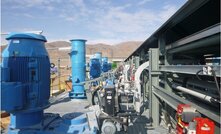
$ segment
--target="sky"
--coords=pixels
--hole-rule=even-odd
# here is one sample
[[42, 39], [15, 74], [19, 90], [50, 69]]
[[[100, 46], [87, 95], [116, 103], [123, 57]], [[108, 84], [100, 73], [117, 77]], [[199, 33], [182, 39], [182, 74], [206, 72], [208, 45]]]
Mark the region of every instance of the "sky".
[[[86, 39], [90, 43], [100, 43], [115, 44], [126, 41], [144, 41], [166, 21], [172, 15], [183, 5], [185, 4], [186, 0], [1, 0], [1, 33], [35, 31], [43, 30], [43, 36], [44, 34], [49, 42], [61, 40], [68, 41], [71, 39]], [[1, 35], [1, 40], [3, 44], [5, 36]]]

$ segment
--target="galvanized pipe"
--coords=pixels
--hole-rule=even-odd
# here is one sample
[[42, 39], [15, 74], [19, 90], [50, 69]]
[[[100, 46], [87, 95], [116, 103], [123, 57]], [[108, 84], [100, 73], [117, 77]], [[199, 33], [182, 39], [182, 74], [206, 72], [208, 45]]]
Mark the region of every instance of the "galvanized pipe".
[[[213, 83], [205, 81], [193, 79], [188, 80], [190, 79], [188, 79], [186, 83], [188, 85], [198, 86], [199, 87], [212, 90], [213, 91], [217, 91], [215, 83]], [[173, 78], [174, 79], [179, 82], [183, 82], [183, 79]]]
[[201, 99], [206, 100], [206, 101], [211, 103], [213, 98], [210, 96], [197, 92], [187, 88], [181, 86], [176, 84], [172, 84], [172, 87], [178, 90], [186, 93], [194, 96]]
[[135, 108], [138, 113], [140, 112], [140, 107], [142, 102], [141, 101], [141, 82], [140, 77], [144, 69], [145, 70], [148, 66], [149, 68], [149, 61], [146, 62], [139, 66], [135, 73], [135, 86], [137, 90], [135, 94], [135, 97], [139, 99], [136, 100], [138, 100], [136, 104]]

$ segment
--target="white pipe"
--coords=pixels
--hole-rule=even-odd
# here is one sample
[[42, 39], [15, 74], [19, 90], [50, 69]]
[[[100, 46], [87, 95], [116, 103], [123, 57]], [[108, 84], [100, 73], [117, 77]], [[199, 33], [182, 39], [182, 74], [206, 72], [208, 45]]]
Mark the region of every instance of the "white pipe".
[[186, 93], [194, 96], [207, 101], [210, 102], [211, 102], [212, 97], [210, 96], [208, 96], [206, 95], [192, 90], [178, 85], [176, 84], [172, 84], [172, 87], [178, 90]]
[[128, 77], [128, 70], [130, 69], [130, 65], [125, 65], [124, 68], [124, 82], [129, 82]]
[[135, 97], [138, 98], [139, 101], [135, 102], [135, 108], [138, 113], [140, 112], [141, 102], [142, 97], [141, 96], [141, 82], [140, 78], [141, 74], [145, 68], [146, 69], [148, 66], [149, 68], [149, 61], [148, 61], [144, 63], [140, 66], [138, 68], [135, 73], [135, 86], [137, 90], [135, 94]]

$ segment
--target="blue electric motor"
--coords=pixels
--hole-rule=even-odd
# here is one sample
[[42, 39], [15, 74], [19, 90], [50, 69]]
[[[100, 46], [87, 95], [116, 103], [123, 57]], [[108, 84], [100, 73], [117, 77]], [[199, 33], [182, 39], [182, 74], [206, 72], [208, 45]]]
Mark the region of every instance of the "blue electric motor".
[[86, 70], [85, 53], [85, 44], [86, 40], [80, 39], [73, 39], [75, 40], [71, 40], [71, 44], [72, 48], [70, 55], [71, 56], [72, 72], [72, 90], [73, 91], [69, 92], [69, 97], [72, 99], [82, 99], [86, 98], [86, 94], [84, 88], [84, 84], [81, 83], [85, 81], [86, 74]]
[[[102, 64], [102, 52], [97, 52], [94, 54], [94, 58], [95, 58], [99, 59], [100, 65], [101, 66], [103, 65]], [[102, 67], [101, 67], [100, 67], [100, 72], [102, 72]]]
[[90, 61], [90, 78], [92, 79], [100, 77], [101, 73], [101, 66], [100, 62], [98, 58], [91, 58]]
[[112, 68], [112, 63], [108, 63], [108, 70], [111, 70]]
[[94, 54], [94, 58], [100, 59], [99, 60], [100, 64], [102, 64], [102, 53], [101, 52], [97, 52]]
[[108, 62], [108, 58], [106, 57], [102, 57], [102, 72], [108, 72], [109, 68]]
[[46, 41], [45, 37], [41, 35], [29, 33], [12, 33], [6, 38], [9, 42], [8, 46], [5, 49], [2, 54], [1, 77], [1, 99], [2, 103], [1, 106], [1, 110], [4, 110], [10, 113], [10, 117], [11, 121], [9, 127], [9, 133], [15, 129], [21, 129], [25, 127], [40, 123], [43, 118], [43, 110], [49, 106], [50, 88], [50, 64], [48, 54], [45, 48], [44, 44]]

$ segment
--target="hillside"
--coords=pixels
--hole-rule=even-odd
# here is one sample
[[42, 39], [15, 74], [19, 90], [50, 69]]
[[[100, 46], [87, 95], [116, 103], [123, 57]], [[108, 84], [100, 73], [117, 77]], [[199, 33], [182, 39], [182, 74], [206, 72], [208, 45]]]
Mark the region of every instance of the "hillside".
[[[110, 58], [127, 58], [135, 49], [143, 43], [139, 41], [127, 41], [129, 42], [124, 42], [114, 45], [105, 44], [101, 43], [95, 44], [87, 44], [86, 47], [86, 54], [91, 55], [97, 52], [102, 52], [102, 56], [106, 56]], [[65, 65], [70, 64], [69, 55], [68, 56], [69, 51], [58, 51], [58, 48], [65, 47], [70, 47], [70, 43], [65, 41], [56, 41], [54, 42], [50, 42], [45, 45], [50, 57], [51, 62], [57, 63], [58, 58], [60, 58], [62, 59], [61, 64]], [[4, 44], [2, 47], [1, 45], [1, 50], [2, 50], [6, 47]]]
[[[91, 55], [95, 53], [96, 52], [102, 52], [102, 56], [106, 56], [112, 58], [110, 57], [117, 58], [125, 58], [129, 56], [142, 42], [136, 41], [127, 41], [129, 42], [124, 42], [114, 45], [110, 45], [101, 43], [95, 44], [87, 44], [86, 47], [86, 54]], [[59, 51], [55, 48], [64, 47], [69, 47], [70, 45], [70, 43], [69, 42], [61, 41], [58, 41], [54, 42], [46, 43], [46, 47], [48, 50], [50, 57], [56, 58], [57, 59], [58, 57], [63, 58], [69, 58], [68, 51]]]

